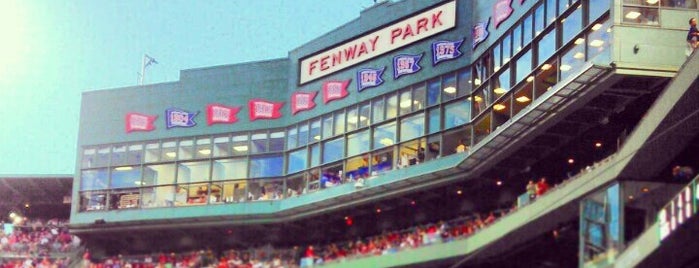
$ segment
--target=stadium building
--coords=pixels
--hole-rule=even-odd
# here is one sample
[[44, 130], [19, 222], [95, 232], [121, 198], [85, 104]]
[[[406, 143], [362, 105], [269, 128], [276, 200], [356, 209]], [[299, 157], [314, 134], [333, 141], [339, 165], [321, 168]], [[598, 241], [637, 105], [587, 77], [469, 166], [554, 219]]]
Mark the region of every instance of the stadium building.
[[[87, 92], [83, 93], [70, 223], [71, 233], [79, 236], [95, 257], [210, 248], [217, 251], [248, 248], [305, 249], [307, 245], [326, 245], [429, 225], [444, 229], [494, 213], [498, 217], [469, 236], [423, 240], [424, 246], [382, 254], [325, 262], [326, 266], [361, 267], [410, 266], [521, 266], [656, 266], [660, 263], [677, 268], [698, 261], [696, 252], [674, 250], [697, 248], [697, 186], [690, 167], [698, 167], [699, 94], [697, 53], [688, 58], [687, 21], [699, 15], [695, 1], [587, 0], [548, 0], [428, 1], [383, 1], [363, 10], [358, 18], [289, 52], [285, 58], [180, 71], [180, 81]], [[526, 192], [527, 182], [545, 177], [552, 189], [533, 198]]]

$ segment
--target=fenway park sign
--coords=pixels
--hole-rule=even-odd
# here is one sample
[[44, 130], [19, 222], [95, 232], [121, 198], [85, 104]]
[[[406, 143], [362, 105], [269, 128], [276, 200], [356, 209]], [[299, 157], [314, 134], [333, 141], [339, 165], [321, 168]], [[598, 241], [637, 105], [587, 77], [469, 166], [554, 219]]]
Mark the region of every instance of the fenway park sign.
[[455, 27], [456, 23], [456, 1], [451, 1], [417, 14], [374, 31], [370, 33], [348, 41], [301, 60], [299, 70], [299, 84], [303, 84], [331, 74], [353, 65], [360, 63], [434, 35]]

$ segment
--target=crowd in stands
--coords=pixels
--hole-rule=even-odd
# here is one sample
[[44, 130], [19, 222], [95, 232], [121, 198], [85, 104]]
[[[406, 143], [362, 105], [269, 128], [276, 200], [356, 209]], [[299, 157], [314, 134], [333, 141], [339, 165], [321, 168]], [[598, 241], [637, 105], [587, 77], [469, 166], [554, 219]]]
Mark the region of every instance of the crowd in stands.
[[67, 267], [68, 260], [66, 259], [69, 254], [80, 247], [80, 239], [68, 233], [67, 221], [54, 219], [46, 221], [36, 220], [20, 222], [16, 224], [12, 224], [12, 232], [7, 233], [3, 230], [0, 231], [0, 268], [31, 267]]

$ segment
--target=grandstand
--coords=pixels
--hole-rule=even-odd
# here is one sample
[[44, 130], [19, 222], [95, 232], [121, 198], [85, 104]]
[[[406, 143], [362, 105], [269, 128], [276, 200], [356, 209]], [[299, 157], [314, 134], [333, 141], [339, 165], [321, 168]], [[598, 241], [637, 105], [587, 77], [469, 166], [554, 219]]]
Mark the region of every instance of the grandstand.
[[[310, 267], [659, 267], [691, 267], [699, 263], [699, 253], [689, 249], [697, 247], [697, 178], [699, 139], [699, 55], [685, 53], [686, 21], [699, 14], [696, 6], [671, 4], [664, 1], [551, 0], [427, 1], [383, 1], [361, 12], [360, 17], [292, 51], [285, 58], [180, 71], [180, 81], [83, 93], [76, 173], [70, 185], [62, 181], [49, 190], [37, 178], [16, 182], [12, 178], [0, 179], [0, 193], [26, 200], [72, 196], [69, 229], [83, 243], [74, 250], [73, 261], [87, 249], [90, 263], [148, 266], [167, 263], [200, 267]], [[527, 183], [546, 178], [549, 190], [528, 194]], [[65, 207], [36, 214], [40, 216], [65, 217]], [[21, 210], [24, 202], [1, 203], [3, 210]], [[341, 57], [346, 49], [367, 49], [350, 59]]]

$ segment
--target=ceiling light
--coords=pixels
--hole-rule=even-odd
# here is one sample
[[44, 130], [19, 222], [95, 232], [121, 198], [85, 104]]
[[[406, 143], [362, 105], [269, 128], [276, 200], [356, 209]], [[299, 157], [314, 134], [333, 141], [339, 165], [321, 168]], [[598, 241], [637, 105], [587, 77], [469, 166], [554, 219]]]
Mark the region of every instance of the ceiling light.
[[416, 203], [416, 201], [412, 200], [411, 203], [411, 205], [415, 205]]
[[600, 142], [596, 142], [595, 145], [596, 148], [601, 148], [602, 147], [602, 143]]
[[508, 91], [503, 88], [499, 87], [498, 87], [496, 88], [495, 88], [493, 92], [496, 94], [501, 95], [507, 92]]
[[144, 185], [147, 183], [140, 181], [134, 181], [135, 185], [140, 185], [138, 186]]
[[643, 187], [642, 190], [642, 192], [646, 193], [649, 192], [649, 188], [645, 187]]
[[411, 104], [410, 100], [404, 100], [400, 102], [400, 107], [403, 108], [408, 108], [412, 105]]
[[578, 52], [574, 54], [573, 58], [578, 59], [583, 59], [584, 57], [584, 53], [580, 52]]
[[527, 77], [526, 81], [528, 82], [532, 82], [534, 80], [534, 76], [530, 76], [528, 77]]
[[510, 58], [508, 57], [503, 59], [503, 63], [506, 63], [510, 61]]
[[522, 103], [529, 102], [531, 99], [529, 97], [525, 96], [521, 96], [516, 98], [516, 101]]
[[593, 47], [601, 47], [604, 43], [604, 41], [597, 39], [593, 40], [592, 40], [589, 45]]
[[496, 183], [496, 185], [501, 186], [502, 185], [502, 181], [501, 180], [497, 180]]
[[542, 64], [541, 70], [548, 70], [553, 66], [550, 64], [544, 64], [543, 66]]
[[126, 171], [134, 169], [130, 166], [125, 166], [127, 167], [119, 167], [115, 168], [115, 170], [120, 171]]
[[494, 72], [497, 72], [500, 68], [500, 66], [495, 66], [494, 68]]
[[456, 93], [456, 88], [452, 86], [444, 88], [444, 92], [448, 94], [452, 94]]
[[376, 213], [381, 213], [381, 209], [379, 208], [377, 208], [376, 211]]
[[313, 138], [316, 140], [320, 140], [321, 139], [320, 135], [315, 135]]
[[457, 194], [460, 195], [462, 194], [462, 191], [461, 190], [457, 190]]
[[495, 104], [493, 107], [494, 110], [499, 111], [503, 110], [508, 107], [504, 106], [506, 105], [501, 104]]
[[646, 4], [647, 3], [651, 5], [657, 4], [659, 0], [646, 0]]
[[200, 154], [205, 155], [209, 155], [211, 154], [211, 150], [209, 149], [202, 149], [198, 151]]
[[572, 67], [569, 65], [564, 64], [560, 66], [560, 70], [564, 72], [571, 70]]
[[628, 198], [629, 200], [633, 200], [634, 198], [634, 196], [633, 195], [629, 195]]
[[368, 118], [365, 116], [359, 116], [359, 121], [366, 121]]
[[599, 30], [603, 25], [598, 23], [594, 25], [591, 29], [594, 31]]
[[358, 119], [358, 117], [354, 115], [350, 115], [352, 116], [348, 116], [347, 119], [348, 122], [356, 122]]
[[242, 145], [240, 146], [233, 146], [233, 149], [236, 151], [240, 152], [244, 152], [248, 151], [248, 146], [246, 145]]
[[479, 96], [475, 96], [474, 98], [475, 102], [481, 102], [482, 100], [483, 99]]
[[576, 161], [572, 158], [570, 158], [566, 161], [570, 164], [574, 164], [575, 162]]
[[583, 38], [577, 38], [574, 43], [577, 45], [579, 45], [583, 43], [584, 43], [585, 39]]
[[176, 152], [167, 152], [165, 155], [169, 158], [175, 158], [177, 156]]
[[474, 84], [477, 86], [481, 85], [481, 80], [479, 78], [475, 78], [474, 80]]
[[636, 11], [632, 11], [628, 12], [625, 16], [625, 18], [633, 20], [637, 19], [637, 18], [642, 14]]

